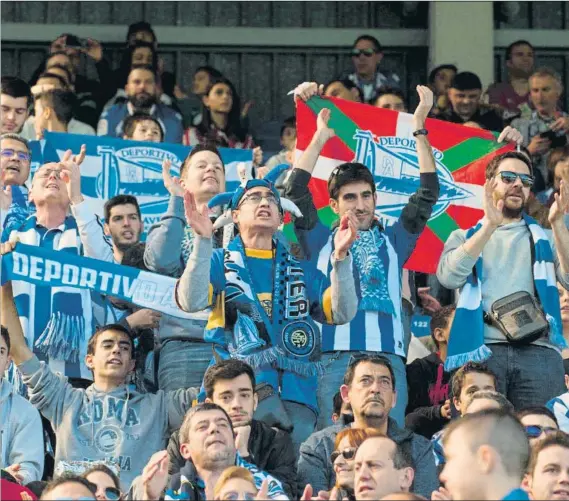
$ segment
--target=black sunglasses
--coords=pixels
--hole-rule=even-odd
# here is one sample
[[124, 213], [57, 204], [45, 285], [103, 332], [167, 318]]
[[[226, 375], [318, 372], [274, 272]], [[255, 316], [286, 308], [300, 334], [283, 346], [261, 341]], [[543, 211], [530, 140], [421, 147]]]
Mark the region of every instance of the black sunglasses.
[[[119, 501], [121, 498], [122, 494], [120, 490], [118, 488], [114, 487], [109, 487], [105, 488], [105, 497], [110, 501]], [[89, 481], [87, 481], [90, 485], [90, 489], [95, 495], [99, 487], [94, 483]]]
[[521, 174], [515, 172], [509, 171], [503, 171], [498, 173], [504, 183], [509, 184], [513, 184], [519, 176], [521, 182], [524, 187], [529, 188], [534, 185], [534, 179], [531, 175]]
[[354, 458], [357, 451], [357, 448], [352, 447], [341, 450], [337, 450], [331, 453], [331, 461], [333, 464], [340, 455], [342, 455], [343, 456], [345, 460], [351, 460]]
[[525, 427], [525, 431], [528, 438], [537, 438], [544, 434], [548, 435], [560, 431], [557, 429], [552, 427], [548, 427], [537, 425], [530, 425]]
[[353, 49], [351, 53], [352, 57], [359, 57], [360, 55], [364, 55], [365, 57], [369, 57], [373, 56], [376, 52], [374, 49], [370, 48], [365, 48], [367, 49]]

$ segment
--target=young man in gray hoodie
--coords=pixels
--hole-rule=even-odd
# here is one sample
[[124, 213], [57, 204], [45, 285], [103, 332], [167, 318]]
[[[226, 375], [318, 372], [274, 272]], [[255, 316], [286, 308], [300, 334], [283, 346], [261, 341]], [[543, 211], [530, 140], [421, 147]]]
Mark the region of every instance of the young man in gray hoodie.
[[11, 384], [3, 376], [10, 362], [10, 337], [7, 329], [2, 325], [0, 335], [0, 442], [1, 446], [0, 455], [0, 468], [7, 471], [23, 485], [33, 481], [41, 480], [44, 467], [44, 447], [42, 423], [38, 411], [26, 400], [14, 392]]
[[[194, 388], [166, 393], [160, 390], [155, 394], [142, 394], [125, 384], [128, 374], [134, 369], [133, 344], [129, 331], [121, 325], [109, 325], [96, 332], [89, 341], [85, 364], [93, 373], [94, 383], [85, 390], [73, 388], [64, 377], [54, 374], [45, 363], [40, 361], [27, 346], [16, 311], [10, 281], [2, 286], [1, 305], [1, 318], [11, 335], [13, 360], [17, 365], [28, 388], [30, 401], [51, 423], [56, 435], [57, 445], [55, 461], [56, 469], [60, 462], [72, 463], [76, 461], [106, 460], [118, 463], [122, 489], [126, 491], [134, 477], [141, 472], [153, 453], [162, 449], [169, 433], [180, 426], [186, 412], [197, 397], [198, 391]], [[1, 254], [11, 250], [13, 243], [2, 244]]]

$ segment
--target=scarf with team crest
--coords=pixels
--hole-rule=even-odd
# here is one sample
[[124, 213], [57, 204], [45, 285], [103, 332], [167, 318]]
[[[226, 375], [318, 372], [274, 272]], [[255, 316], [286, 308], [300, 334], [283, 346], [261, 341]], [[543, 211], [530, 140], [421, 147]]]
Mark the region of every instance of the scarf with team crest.
[[[226, 348], [232, 357], [245, 361], [255, 369], [267, 365], [294, 373], [306, 377], [321, 373], [320, 357], [321, 343], [319, 332], [310, 315], [308, 307], [298, 309], [298, 304], [308, 305], [305, 287], [293, 288], [288, 285], [296, 283], [304, 285], [306, 277], [298, 261], [290, 254], [282, 243], [274, 241], [274, 271], [272, 279], [272, 313], [270, 317], [255, 292], [241, 238], [239, 236], [230, 242], [224, 254], [225, 288], [214, 300], [214, 304], [205, 333], [205, 340]], [[231, 332], [230, 341], [226, 340], [226, 332]]]

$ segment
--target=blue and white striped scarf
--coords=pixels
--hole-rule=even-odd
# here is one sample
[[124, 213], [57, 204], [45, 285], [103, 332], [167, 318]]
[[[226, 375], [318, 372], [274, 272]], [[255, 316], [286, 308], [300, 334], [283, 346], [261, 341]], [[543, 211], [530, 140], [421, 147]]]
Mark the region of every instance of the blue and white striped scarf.
[[565, 433], [569, 433], [569, 392], [567, 392], [549, 401], [546, 405], [547, 408], [553, 412], [557, 420], [560, 430]]
[[[481, 284], [485, 280], [482, 274], [483, 264], [481, 255], [475, 265], [475, 273], [471, 273], [461, 291], [454, 320], [451, 329], [448, 347], [448, 354], [445, 364], [445, 370], [449, 371], [459, 368], [469, 361], [483, 362], [491, 356], [492, 352], [484, 343], [484, 327]], [[559, 297], [552, 249], [546, 234], [536, 221], [523, 213], [523, 218], [527, 225], [531, 235], [531, 244], [534, 248], [533, 276], [535, 288], [539, 300], [550, 324], [549, 341], [559, 347], [567, 347], [562, 334]], [[477, 225], [469, 229], [466, 234], [467, 241], [482, 227], [481, 220]]]
[[[37, 286], [29, 282], [13, 280], [14, 296], [24, 334], [30, 346], [52, 359], [60, 361], [81, 363], [86, 350], [86, 332], [91, 333], [92, 321], [91, 295], [89, 290], [65, 286], [51, 287], [50, 293], [51, 301], [47, 304], [37, 304], [35, 295]], [[53, 238], [53, 250], [77, 256], [81, 254], [81, 242], [76, 222], [73, 217], [68, 216]], [[29, 217], [20, 229], [11, 233], [16, 233], [21, 243], [39, 247], [51, 229], [42, 237], [37, 228], [37, 219], [35, 215]], [[49, 318], [46, 325], [39, 325], [35, 318], [42, 309], [46, 312], [42, 318]], [[36, 329], [42, 329], [41, 333]]]

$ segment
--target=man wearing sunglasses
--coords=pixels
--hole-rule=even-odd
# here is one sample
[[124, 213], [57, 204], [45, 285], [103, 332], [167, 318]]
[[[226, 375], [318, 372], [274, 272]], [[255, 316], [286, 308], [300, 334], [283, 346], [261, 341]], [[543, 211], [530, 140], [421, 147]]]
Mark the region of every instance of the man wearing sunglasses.
[[347, 78], [356, 84], [363, 94], [365, 103], [372, 103], [376, 96], [376, 90], [385, 85], [398, 88], [400, 85], [400, 78], [395, 73], [384, 73], [379, 71], [379, 66], [383, 58], [383, 51], [380, 42], [374, 37], [370, 35], [361, 35], [354, 43], [351, 53], [352, 62], [356, 72], [345, 73], [342, 78]]
[[517, 416], [524, 427], [530, 443], [532, 447], [538, 442], [547, 436], [560, 430], [555, 414], [546, 407], [529, 407], [518, 412]]
[[[569, 209], [569, 186], [562, 182], [560, 193], [548, 213], [553, 232], [552, 244], [539, 224], [524, 213], [533, 180], [532, 166], [528, 156], [519, 152], [506, 152], [493, 158], [487, 165], [483, 200], [484, 218], [470, 230], [454, 230], [447, 240], [438, 266], [437, 277], [443, 286], [452, 289], [460, 288], [461, 292], [450, 335], [447, 369], [458, 367], [462, 358], [480, 361], [488, 359], [488, 365], [497, 377], [497, 390], [508, 398], [516, 409], [544, 404], [564, 391], [564, 366], [558, 347], [563, 345], [559, 299], [556, 284], [557, 279], [567, 289], [569, 285], [569, 232], [562, 217]], [[523, 311], [513, 317], [519, 320], [506, 325], [497, 309], [500, 304], [508, 311], [516, 307], [517, 300], [522, 301]], [[516, 325], [525, 326], [529, 335], [522, 335]], [[546, 317], [548, 322], [535, 320]]]

